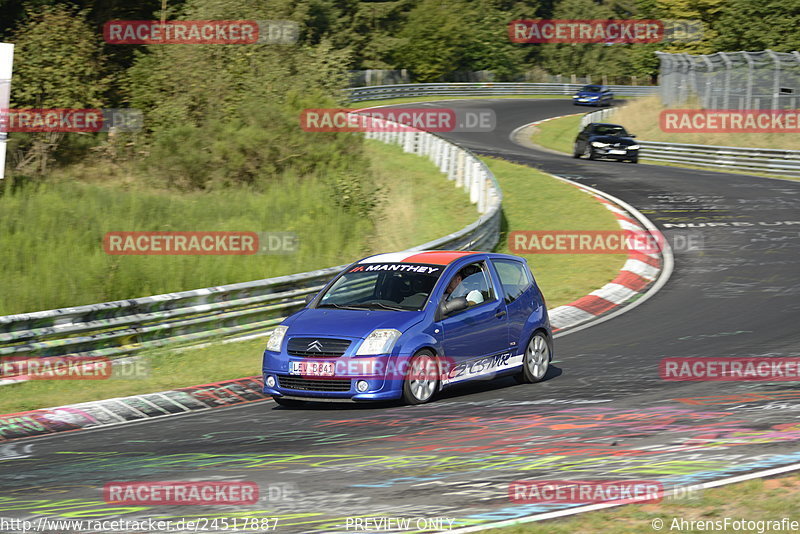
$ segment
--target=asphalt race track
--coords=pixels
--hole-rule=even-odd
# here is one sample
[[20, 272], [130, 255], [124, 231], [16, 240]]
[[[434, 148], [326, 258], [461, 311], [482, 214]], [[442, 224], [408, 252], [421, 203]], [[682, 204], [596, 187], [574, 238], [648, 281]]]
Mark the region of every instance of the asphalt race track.
[[[645, 213], [675, 244], [675, 271], [661, 292], [628, 314], [556, 339], [556, 362], [545, 383], [519, 386], [510, 378], [451, 390], [434, 403], [418, 407], [327, 405], [292, 411], [266, 402], [122, 426], [64, 434], [24, 441], [27, 456], [0, 462], [0, 518], [89, 519], [278, 518], [276, 532], [358, 532], [354, 518], [412, 518], [408, 532], [439, 530], [460, 526], [518, 518], [575, 504], [517, 504], [509, 501], [508, 484], [515, 480], [584, 478], [658, 480], [666, 487], [688, 485], [800, 462], [800, 389], [795, 382], [674, 382], [660, 379], [659, 362], [666, 357], [800, 357], [800, 182], [640, 164], [582, 160], [524, 148], [508, 140], [513, 129], [542, 118], [583, 111], [562, 100], [479, 100], [446, 102], [459, 108], [494, 108], [499, 124], [496, 133], [453, 134], [452, 139], [482, 154], [497, 155], [565, 177], [615, 195]], [[253, 506], [114, 506], [104, 503], [102, 488], [108, 481], [229, 480], [257, 482], [262, 501]], [[676, 246], [690, 234], [703, 243], [692, 251]], [[260, 355], [253, 354], [254, 375], [258, 372]]]

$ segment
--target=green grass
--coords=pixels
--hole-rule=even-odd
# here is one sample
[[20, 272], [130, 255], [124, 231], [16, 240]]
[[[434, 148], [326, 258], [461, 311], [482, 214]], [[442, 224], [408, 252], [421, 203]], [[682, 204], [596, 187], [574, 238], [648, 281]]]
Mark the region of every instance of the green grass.
[[[205, 348], [185, 351], [163, 350], [141, 353], [151, 374], [147, 379], [81, 381], [32, 381], [1, 387], [0, 413], [6, 413], [169, 389], [259, 374], [265, 338], [245, 342], [211, 345]], [[373, 247], [382, 246], [384, 251], [401, 249], [412, 242], [419, 244], [464, 226], [476, 219], [474, 206], [467, 204], [465, 195], [441, 175], [431, 176], [431, 163], [424, 158], [394, 154], [399, 157], [386, 158], [378, 183], [386, 188], [388, 197], [397, 202], [386, 202], [384, 216], [376, 221]], [[486, 162], [497, 176], [504, 194], [505, 222], [498, 251], [508, 251], [505, 241], [508, 230], [585, 229], [612, 230], [618, 228], [612, 214], [590, 196], [571, 186], [530, 168], [487, 157]], [[551, 308], [582, 296], [612, 280], [625, 259], [623, 255], [526, 255], [527, 259]], [[389, 147], [382, 155], [391, 154], [396, 148]]]
[[531, 138], [533, 142], [543, 147], [565, 153], [572, 153], [574, 141], [580, 129], [580, 123], [583, 113], [579, 115], [572, 115], [557, 119], [544, 122], [536, 126]]
[[[527, 230], [619, 230], [619, 226], [610, 211], [603, 207], [596, 199], [573, 186], [557, 180], [537, 170], [491, 158], [483, 159], [497, 177], [504, 195], [503, 201], [506, 231]], [[559, 254], [521, 255], [526, 258], [551, 309], [579, 298], [600, 287], [614, 278], [626, 259], [626, 255], [592, 254], [563, 255]], [[497, 252], [508, 252], [507, 233], [503, 233]]]
[[[342, 264], [369, 253], [408, 248], [458, 230], [478, 217], [466, 194], [451, 186], [430, 161], [403, 153], [400, 147], [369, 141], [366, 148], [382, 201], [371, 220], [340, 208], [332, 201], [329, 187], [312, 179], [281, 181], [265, 192], [222, 190], [200, 193], [182, 193], [126, 184], [121, 179], [77, 181], [67, 174], [39, 187], [0, 196], [0, 249], [9, 251], [0, 266], [3, 289], [0, 293], [0, 315], [87, 304], [248, 281]], [[161, 230], [189, 231], [234, 230], [261, 232], [290, 231], [300, 236], [297, 253], [279, 255], [217, 256], [114, 256], [105, 254], [102, 244], [106, 231]], [[430, 215], [418, 218], [416, 210]]]
[[[760, 531], [752, 529], [719, 528], [671, 529], [674, 520], [722, 520], [727, 517], [732, 520], [743, 519], [749, 521], [779, 521], [785, 517], [792, 521], [800, 521], [800, 510], [797, 505], [800, 500], [800, 473], [768, 480], [758, 479], [707, 490], [698, 490], [697, 494], [687, 499], [674, 499], [666, 498], [660, 503], [621, 506], [607, 510], [580, 514], [569, 518], [527, 523], [496, 529], [488, 529], [481, 532], [488, 534], [567, 534], [580, 533], [625, 534], [653, 534], [657, 532], [692, 533], [714, 531], [712, 532], [750, 533]], [[653, 528], [654, 520], [660, 520], [663, 527], [659, 530]], [[780, 532], [780, 529], [769, 529], [765, 532]], [[784, 532], [794, 532], [790, 529]]]

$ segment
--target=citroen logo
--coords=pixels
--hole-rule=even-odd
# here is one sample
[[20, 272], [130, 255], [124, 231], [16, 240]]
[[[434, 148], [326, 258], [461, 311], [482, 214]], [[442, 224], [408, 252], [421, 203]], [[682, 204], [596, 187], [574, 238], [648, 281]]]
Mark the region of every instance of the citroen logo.
[[308, 351], [315, 350], [318, 352], [322, 352], [323, 345], [322, 344], [319, 340], [315, 340], [308, 344], [307, 349]]

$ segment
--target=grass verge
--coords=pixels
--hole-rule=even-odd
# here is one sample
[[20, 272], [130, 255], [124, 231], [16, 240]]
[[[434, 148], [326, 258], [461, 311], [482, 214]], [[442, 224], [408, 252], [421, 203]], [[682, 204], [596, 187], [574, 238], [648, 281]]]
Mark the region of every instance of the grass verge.
[[[660, 126], [660, 113], [668, 108], [662, 105], [659, 97], [654, 96], [641, 99], [615, 109], [612, 122], [621, 124], [640, 138], [648, 141], [725, 146], [767, 148], [795, 150], [800, 150], [800, 143], [796, 134], [768, 132], [764, 133], [733, 133], [663, 132]], [[687, 109], [696, 109], [700, 106], [690, 104], [681, 107]]]
[[572, 153], [574, 141], [580, 128], [580, 122], [583, 114], [578, 115], [572, 115], [544, 122], [535, 127], [531, 140], [542, 147], [568, 154]]
[[[505, 220], [497, 252], [509, 253], [508, 232], [523, 230], [619, 230], [618, 224], [612, 214], [595, 199], [572, 185], [554, 179], [549, 175], [528, 167], [509, 163], [500, 159], [482, 158], [497, 177], [504, 195], [503, 201]], [[526, 258], [551, 309], [570, 302], [587, 294], [613, 279], [626, 260], [626, 255], [590, 254], [563, 255], [559, 254], [520, 255]]]
[[[796, 522], [800, 521], [800, 509], [796, 506], [800, 499], [800, 473], [784, 477], [767, 479], [758, 479], [702, 491], [696, 496], [686, 499], [667, 499], [657, 504], [627, 505], [607, 510], [581, 514], [568, 518], [528, 523], [497, 529], [488, 529], [481, 532], [488, 534], [568, 534], [579, 533], [628, 534], [653, 534], [657, 532], [671, 532], [692, 533], [713, 531], [720, 532], [792, 532], [798, 530], [789, 528], [766, 528], [746, 525], [742, 528], [711, 526], [713, 521], [724, 521], [726, 517], [734, 520], [759, 521], [779, 521], [783, 518]], [[689, 521], [696, 521], [693, 527]]]
[[[115, 379], [92, 381], [33, 381], [0, 387], [0, 414], [163, 390], [259, 374], [265, 338], [225, 344], [217, 343], [204, 348], [183, 351], [161, 350], [141, 354], [150, 375], [140, 379]], [[465, 205], [466, 197], [441, 175], [431, 177], [429, 162], [422, 157], [387, 158], [377, 180], [397, 202], [387, 203], [385, 215], [375, 223], [376, 233], [371, 247], [385, 251], [400, 249], [432, 239], [464, 226], [476, 218], [474, 207]], [[504, 194], [504, 223], [498, 252], [508, 252], [507, 232], [511, 230], [584, 229], [613, 230], [618, 228], [613, 216], [594, 199], [575, 188], [533, 169], [486, 157], [486, 162], [498, 178]], [[617, 255], [526, 255], [527, 259], [551, 308], [569, 302], [586, 294], [613, 279], [626, 257]], [[380, 150], [375, 154], [386, 155], [393, 152]]]
[[[121, 177], [81, 180], [70, 174], [54, 177], [54, 181], [0, 196], [0, 250], [15, 251], [0, 262], [0, 315], [19, 313], [116, 300], [260, 279], [341, 264], [371, 253], [414, 246], [458, 230], [476, 219], [475, 208], [469, 203], [467, 194], [452, 187], [430, 161], [404, 153], [398, 146], [369, 141], [364, 145], [379, 203], [368, 218], [334, 203], [331, 185], [316, 179], [283, 179], [265, 191], [230, 189], [193, 193], [159, 190], [140, 184], [125, 184]], [[295, 231], [300, 241], [296, 253], [269, 255], [185, 256], [177, 255], [107, 255], [103, 249], [103, 236], [107, 231], [132, 231]], [[455, 208], [445, 212], [443, 206]]]

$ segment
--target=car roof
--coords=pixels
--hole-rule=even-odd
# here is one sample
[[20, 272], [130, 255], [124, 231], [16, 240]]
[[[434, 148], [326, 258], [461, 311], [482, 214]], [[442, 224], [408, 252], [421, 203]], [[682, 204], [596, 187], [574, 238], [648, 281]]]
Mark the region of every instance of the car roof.
[[461, 258], [471, 255], [480, 254], [480, 252], [470, 251], [453, 251], [432, 250], [428, 251], [409, 251], [379, 254], [365, 258], [359, 261], [358, 264], [377, 263], [418, 263], [440, 265], [447, 265]]
[[449, 265], [463, 258], [479, 255], [483, 255], [490, 258], [503, 259], [513, 259], [521, 262], [521, 259], [511, 255], [505, 254], [474, 251], [429, 250], [427, 251], [409, 251], [379, 254], [365, 258], [359, 261], [358, 264], [381, 263], [418, 263], [438, 265]]

